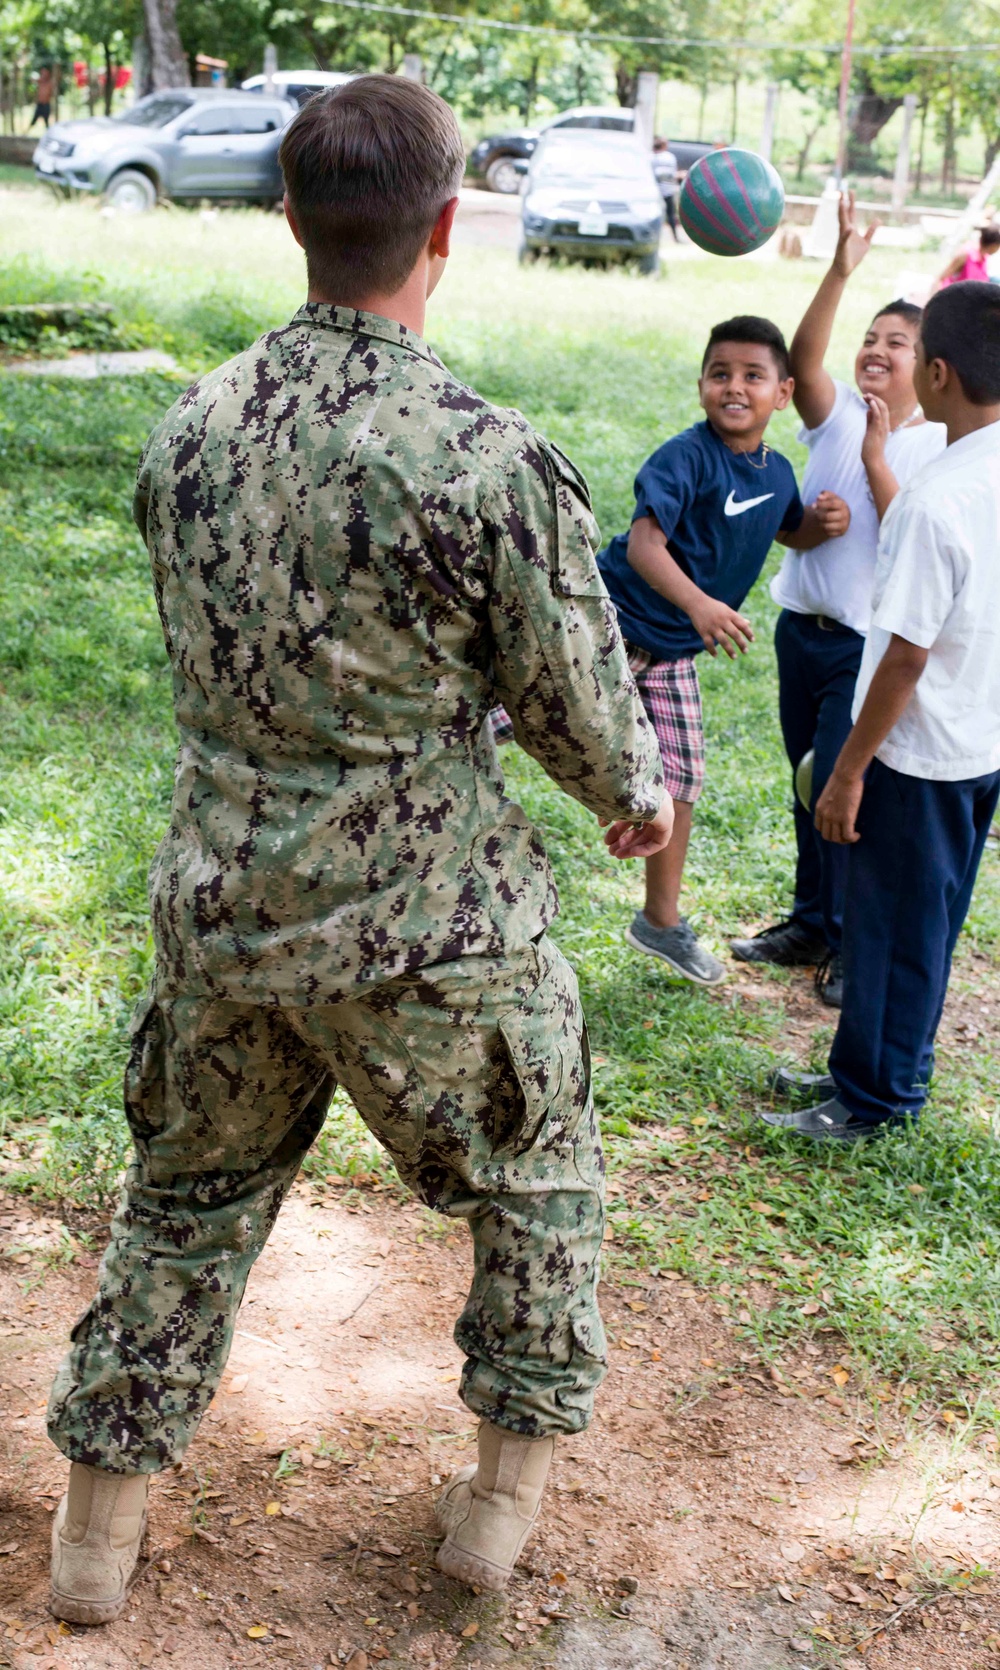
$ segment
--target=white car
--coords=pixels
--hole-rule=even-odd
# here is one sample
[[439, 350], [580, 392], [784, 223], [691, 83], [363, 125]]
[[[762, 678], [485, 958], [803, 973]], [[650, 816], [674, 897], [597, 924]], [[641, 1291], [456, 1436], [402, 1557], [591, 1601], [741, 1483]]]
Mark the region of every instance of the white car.
[[[327, 72], [309, 69], [300, 71], [275, 71], [271, 79], [275, 96], [287, 99], [300, 106], [316, 93], [337, 88], [356, 78], [353, 74], [341, 72]], [[241, 89], [246, 92], [265, 93], [266, 78], [262, 73], [251, 77], [241, 83]]]

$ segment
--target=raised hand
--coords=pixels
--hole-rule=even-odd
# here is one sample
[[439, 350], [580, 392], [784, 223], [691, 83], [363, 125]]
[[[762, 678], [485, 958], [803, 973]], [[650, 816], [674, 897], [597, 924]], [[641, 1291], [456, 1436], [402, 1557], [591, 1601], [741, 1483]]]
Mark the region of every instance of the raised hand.
[[891, 431], [890, 414], [888, 406], [879, 396], [868, 393], [865, 397], [867, 408], [866, 432], [862, 443], [861, 454], [863, 462], [867, 466], [884, 458], [885, 446]]
[[841, 193], [838, 206], [839, 230], [839, 239], [832, 266], [839, 277], [847, 279], [869, 252], [874, 234], [879, 223], [873, 220], [863, 233], [858, 229], [854, 191]]

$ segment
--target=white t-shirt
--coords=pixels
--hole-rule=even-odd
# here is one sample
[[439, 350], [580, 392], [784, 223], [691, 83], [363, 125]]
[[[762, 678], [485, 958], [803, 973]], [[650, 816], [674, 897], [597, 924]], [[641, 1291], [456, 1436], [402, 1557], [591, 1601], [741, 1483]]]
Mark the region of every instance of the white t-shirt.
[[910, 702], [876, 754], [880, 760], [901, 773], [931, 780], [960, 781], [1000, 770], [1000, 425], [999, 421], [958, 440], [895, 497], [883, 520], [876, 570], [871, 629], [864, 648], [852, 713], [856, 719], [877, 667], [894, 633], [931, 652]]
[[[802, 485], [802, 502], [809, 504], [825, 489], [845, 499], [851, 511], [851, 524], [846, 534], [802, 553], [787, 549], [781, 567], [771, 584], [771, 596], [780, 605], [796, 613], [825, 615], [865, 634], [871, 619], [871, 595], [880, 526], [860, 452], [866, 429], [867, 408], [862, 396], [838, 380], [834, 405], [826, 420], [814, 429], [800, 428], [797, 438], [810, 448]], [[886, 459], [901, 487], [945, 448], [946, 440], [944, 425], [925, 423], [897, 430], [886, 441]]]

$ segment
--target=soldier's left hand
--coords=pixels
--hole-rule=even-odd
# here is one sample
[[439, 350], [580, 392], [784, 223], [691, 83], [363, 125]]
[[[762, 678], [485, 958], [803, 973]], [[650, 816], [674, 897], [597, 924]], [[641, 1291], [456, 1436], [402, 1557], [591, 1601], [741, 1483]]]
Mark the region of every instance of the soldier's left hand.
[[674, 812], [672, 798], [665, 792], [659, 811], [654, 819], [638, 824], [631, 820], [617, 820], [607, 828], [604, 838], [609, 851], [613, 857], [621, 859], [632, 858], [647, 858], [663, 850], [668, 844], [673, 830]]

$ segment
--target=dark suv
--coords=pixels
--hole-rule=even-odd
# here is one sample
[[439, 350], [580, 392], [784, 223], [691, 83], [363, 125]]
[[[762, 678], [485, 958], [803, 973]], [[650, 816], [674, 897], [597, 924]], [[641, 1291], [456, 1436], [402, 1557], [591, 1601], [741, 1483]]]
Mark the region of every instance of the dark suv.
[[[532, 156], [543, 134], [570, 129], [586, 129], [604, 131], [633, 132], [635, 111], [625, 107], [580, 106], [565, 111], [537, 129], [523, 129], [484, 137], [474, 148], [468, 160], [468, 171], [473, 177], [481, 179], [491, 191], [514, 195], [520, 190], [525, 171], [523, 163]], [[683, 175], [699, 157], [716, 148], [712, 143], [699, 141], [670, 141], [669, 148], [676, 156], [679, 173]]]

